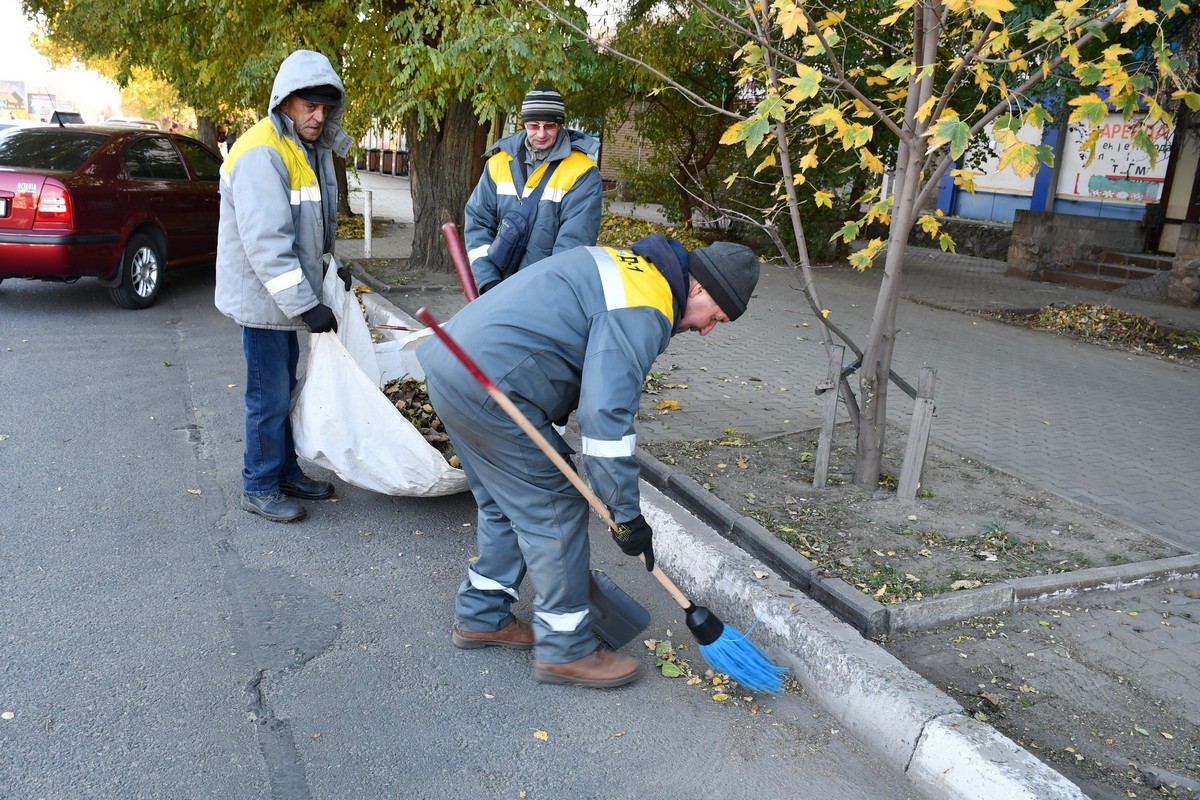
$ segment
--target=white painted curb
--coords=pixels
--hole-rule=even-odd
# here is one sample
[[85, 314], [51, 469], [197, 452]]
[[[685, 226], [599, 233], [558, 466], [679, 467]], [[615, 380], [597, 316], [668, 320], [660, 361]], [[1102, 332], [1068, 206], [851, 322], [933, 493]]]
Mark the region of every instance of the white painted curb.
[[726, 623], [746, 633], [753, 626], [751, 638], [779, 664], [787, 667], [807, 692], [866, 746], [897, 771], [906, 775], [928, 800], [1087, 800], [1077, 786], [992, 728], [967, 716], [958, 703], [810, 598], [770, 573], [763, 564], [725, 539], [645, 481], [641, 481], [642, 511], [653, 528], [656, 561], [695, 603], [709, 606]]

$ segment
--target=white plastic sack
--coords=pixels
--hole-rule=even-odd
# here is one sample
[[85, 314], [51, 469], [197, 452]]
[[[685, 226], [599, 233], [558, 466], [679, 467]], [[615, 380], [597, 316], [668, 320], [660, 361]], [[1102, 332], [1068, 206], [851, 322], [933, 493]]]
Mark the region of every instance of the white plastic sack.
[[[424, 377], [413, 352], [417, 344], [432, 332], [414, 320], [377, 302], [371, 303], [371, 322], [415, 329], [378, 343], [372, 342], [367, 317], [354, 294], [345, 290], [334, 261], [328, 268], [323, 288], [324, 302], [331, 307], [338, 322], [338, 332], [311, 335], [305, 378], [292, 407], [292, 426], [297, 454], [333, 471], [348, 483], [385, 494], [400, 496], [441, 496], [467, 490], [466, 474], [449, 463], [392, 404], [381, 390], [389, 380], [410, 376], [422, 381]], [[364, 294], [364, 302], [374, 300], [374, 295]]]

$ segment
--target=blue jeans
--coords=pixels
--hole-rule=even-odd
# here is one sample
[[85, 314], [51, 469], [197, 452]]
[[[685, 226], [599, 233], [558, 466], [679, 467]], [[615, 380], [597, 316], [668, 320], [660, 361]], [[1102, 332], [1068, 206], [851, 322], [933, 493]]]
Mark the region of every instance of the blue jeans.
[[281, 482], [289, 483], [299, 480], [303, 474], [295, 454], [289, 410], [292, 392], [296, 385], [299, 348], [296, 331], [273, 330], [243, 327], [242, 340], [247, 369], [245, 397], [245, 447], [243, 477], [243, 493], [252, 496], [270, 496], [277, 493]]

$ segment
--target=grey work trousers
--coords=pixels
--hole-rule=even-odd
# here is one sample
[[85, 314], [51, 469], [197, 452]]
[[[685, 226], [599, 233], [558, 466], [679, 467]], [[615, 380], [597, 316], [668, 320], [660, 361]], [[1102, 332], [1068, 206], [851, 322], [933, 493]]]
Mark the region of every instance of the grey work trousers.
[[[589, 575], [588, 504], [557, 467], [481, 388], [469, 387], [443, 387], [431, 376], [426, 378], [430, 399], [451, 438], [478, 506], [478, 555], [456, 597], [456, 617], [459, 627], [476, 632], [496, 631], [512, 621], [511, 606], [517, 599], [517, 589], [527, 571], [534, 591], [532, 624], [535, 637], [535, 658], [542, 663], [566, 663], [585, 657], [598, 647], [589, 612]], [[566, 456], [570, 450], [538, 408], [513, 400], [535, 426]]]

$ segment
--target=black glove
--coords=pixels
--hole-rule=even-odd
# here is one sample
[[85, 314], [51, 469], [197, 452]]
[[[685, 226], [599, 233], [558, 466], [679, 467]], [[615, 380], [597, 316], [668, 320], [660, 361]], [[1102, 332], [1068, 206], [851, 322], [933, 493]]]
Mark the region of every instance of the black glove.
[[494, 280], [479, 287], [479, 293], [480, 295], [484, 294], [488, 291], [497, 286], [500, 281], [498, 280]]
[[352, 287], [352, 276], [349, 270], [343, 266], [338, 266], [337, 271], [338, 277], [343, 281], [345, 289], [349, 292]]
[[636, 518], [618, 525], [618, 530], [612, 532], [612, 537], [620, 549], [627, 555], [633, 557], [644, 555], [647, 571], [652, 571], [655, 561], [652, 543], [653, 530], [640, 513]]
[[302, 320], [312, 333], [319, 333], [337, 331], [337, 322], [331, 308], [319, 302], [316, 306], [302, 313]]

